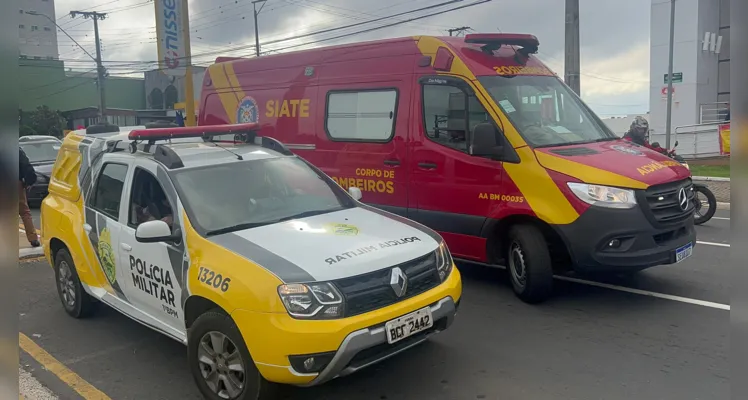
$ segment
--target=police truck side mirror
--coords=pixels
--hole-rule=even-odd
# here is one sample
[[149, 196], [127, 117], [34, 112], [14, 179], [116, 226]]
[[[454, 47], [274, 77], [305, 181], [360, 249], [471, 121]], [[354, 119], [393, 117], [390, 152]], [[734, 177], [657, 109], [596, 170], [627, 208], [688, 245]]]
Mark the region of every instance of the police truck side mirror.
[[135, 236], [137, 241], [141, 243], [175, 242], [178, 243], [181, 239], [181, 235], [177, 232], [173, 232], [166, 222], [159, 220], [154, 220], [141, 223], [136, 229]]
[[504, 138], [500, 131], [491, 123], [483, 122], [474, 127], [472, 137], [472, 143], [470, 147], [470, 154], [476, 156], [489, 157], [493, 159], [500, 159], [504, 154]]
[[358, 201], [361, 200], [362, 196], [362, 194], [361, 190], [357, 187], [349, 187], [348, 191], [351, 196], [356, 200]]

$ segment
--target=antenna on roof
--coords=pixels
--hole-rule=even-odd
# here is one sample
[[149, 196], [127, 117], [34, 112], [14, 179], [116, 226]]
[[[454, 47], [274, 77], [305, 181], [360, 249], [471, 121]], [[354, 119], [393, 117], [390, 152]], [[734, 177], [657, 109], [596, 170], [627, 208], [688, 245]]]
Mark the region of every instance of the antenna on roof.
[[210, 143], [214, 144], [217, 147], [228, 152], [237, 157], [237, 160], [243, 161], [243, 157], [240, 155], [226, 148], [219, 145], [215, 142], [211, 141]]

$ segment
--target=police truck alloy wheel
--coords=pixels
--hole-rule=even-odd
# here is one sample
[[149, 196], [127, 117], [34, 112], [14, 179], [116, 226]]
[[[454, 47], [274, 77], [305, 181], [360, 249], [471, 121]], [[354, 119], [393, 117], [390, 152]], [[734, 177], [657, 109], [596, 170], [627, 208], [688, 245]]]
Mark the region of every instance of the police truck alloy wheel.
[[525, 302], [532, 303], [538, 303], [544, 301], [552, 294], [553, 276], [552, 262], [547, 242], [539, 229], [531, 225], [516, 225], [510, 229], [506, 256], [511, 284], [516, 295]]
[[213, 400], [262, 400], [271, 399], [275, 389], [275, 385], [265, 380], [258, 371], [245, 345], [244, 340], [232, 319], [223, 312], [216, 310], [207, 312], [199, 317], [193, 324], [188, 333], [188, 358], [192, 374], [198, 387], [205, 398]]
[[76, 270], [72, 258], [67, 250], [61, 249], [54, 258], [55, 264], [55, 277], [57, 285], [58, 293], [64, 309], [69, 315], [75, 318], [82, 318], [92, 314], [97, 304], [83, 289]]

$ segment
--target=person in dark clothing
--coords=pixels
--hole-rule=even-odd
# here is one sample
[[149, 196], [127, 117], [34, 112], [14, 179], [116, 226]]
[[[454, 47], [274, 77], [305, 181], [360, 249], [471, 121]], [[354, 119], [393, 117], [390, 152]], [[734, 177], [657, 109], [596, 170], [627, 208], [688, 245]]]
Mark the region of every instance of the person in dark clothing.
[[636, 144], [664, 154], [667, 152], [665, 148], [652, 146], [647, 140], [647, 136], [649, 129], [648, 121], [644, 118], [638, 115], [631, 124], [629, 130], [624, 134], [623, 139], [632, 142]]
[[36, 173], [24, 151], [19, 146], [19, 181], [18, 185], [19, 199], [19, 214], [23, 222], [27, 238], [32, 247], [39, 247], [40, 245], [29, 207], [26, 194], [28, 188], [36, 182]]

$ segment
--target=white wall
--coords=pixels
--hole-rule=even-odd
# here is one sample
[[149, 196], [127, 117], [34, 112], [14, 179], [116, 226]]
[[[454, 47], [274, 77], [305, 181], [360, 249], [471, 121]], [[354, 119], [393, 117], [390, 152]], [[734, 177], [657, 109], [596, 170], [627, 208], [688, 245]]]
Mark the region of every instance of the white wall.
[[43, 16], [26, 14], [25, 11], [34, 11], [47, 16], [55, 20], [55, 13], [54, 0], [26, 0], [13, 3], [18, 5], [18, 10], [7, 10], [10, 12], [19, 12], [18, 22], [19, 26], [19, 55], [24, 56], [30, 59], [58, 59], [58, 54], [57, 29], [51, 21]]
[[[673, 127], [698, 123], [697, 89], [698, 85], [697, 76], [697, 49], [700, 49], [700, 40], [698, 36], [698, 10], [699, 0], [677, 0], [675, 18], [674, 52], [673, 73], [681, 72], [683, 76], [683, 83], [674, 83], [674, 96], [672, 110], [672, 123]], [[670, 0], [652, 0], [650, 30], [650, 109], [651, 115], [650, 126], [654, 133], [664, 133], [666, 124], [666, 117], [667, 101], [663, 98], [661, 91], [664, 86], [664, 75], [668, 70], [668, 60], [670, 21]]]

